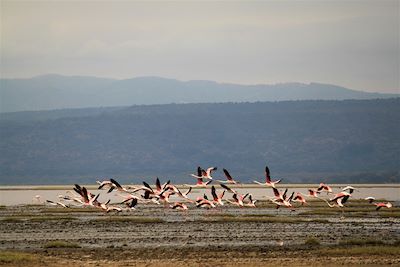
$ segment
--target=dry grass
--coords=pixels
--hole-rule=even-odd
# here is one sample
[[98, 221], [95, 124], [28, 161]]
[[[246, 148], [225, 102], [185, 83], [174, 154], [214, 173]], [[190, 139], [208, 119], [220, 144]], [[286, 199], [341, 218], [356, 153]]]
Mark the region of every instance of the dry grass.
[[346, 247], [344, 248], [340, 247], [336, 247], [322, 248], [318, 251], [322, 254], [326, 256], [341, 256], [345, 257], [358, 256], [366, 255], [364, 256], [396, 256], [400, 255], [400, 246], [391, 246], [377, 245], [375, 246], [367, 245], [365, 246], [360, 246]]
[[318, 240], [316, 237], [309, 237], [305, 240], [304, 245], [305, 245], [309, 247], [313, 247], [321, 245], [320, 244], [319, 238]]
[[160, 218], [148, 217], [141, 217], [123, 216], [111, 216], [109, 217], [97, 218], [89, 221], [94, 222], [107, 222], [105, 223], [112, 222], [117, 222], [115, 223], [121, 222], [140, 223], [162, 223], [166, 222], [164, 220]]
[[358, 246], [375, 245], [384, 245], [384, 243], [382, 240], [378, 239], [367, 238], [367, 239], [358, 238], [355, 238], [351, 239], [347, 239], [339, 241], [339, 245], [350, 246]]
[[69, 216], [36, 216], [34, 217], [28, 218], [29, 221], [35, 222], [52, 221], [69, 221], [76, 220], [77, 218]]
[[45, 208], [40, 211], [42, 213], [90, 213], [94, 212], [95, 213], [99, 213], [99, 209], [95, 208], [80, 208], [82, 207], [74, 208], [69, 208], [56, 207], [52, 208]]
[[0, 265], [20, 264], [24, 264], [28, 265], [38, 261], [39, 257], [36, 255], [31, 254], [22, 252], [10, 251], [0, 251]]
[[249, 215], [247, 216], [214, 216], [211, 218], [204, 221], [207, 222], [254, 222], [277, 223], [290, 223], [294, 224], [299, 223], [329, 223], [329, 221], [325, 219], [309, 219], [311, 220], [289, 217], [279, 216], [269, 216], [271, 215], [263, 216], [255, 216]]
[[47, 249], [48, 248], [81, 248], [80, 244], [74, 243], [63, 241], [49, 241], [51, 242], [47, 242], [43, 247]]

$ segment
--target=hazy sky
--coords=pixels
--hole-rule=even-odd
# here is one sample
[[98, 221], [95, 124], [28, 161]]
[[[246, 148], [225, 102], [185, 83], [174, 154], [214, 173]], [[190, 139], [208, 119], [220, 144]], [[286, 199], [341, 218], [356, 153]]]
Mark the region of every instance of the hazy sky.
[[203, 79], [246, 84], [290, 82], [318, 82], [336, 84], [359, 90], [386, 92], [399, 92], [400, 54], [399, 17], [400, 1], [379, 0], [375, 1], [292, 1], [186, 2], [82, 1], [11, 1], [1, 0], [1, 77], [28, 77], [48, 73], [56, 73], [68, 75], [88, 75], [118, 78], [129, 78], [139, 76], [160, 76], [182, 80]]

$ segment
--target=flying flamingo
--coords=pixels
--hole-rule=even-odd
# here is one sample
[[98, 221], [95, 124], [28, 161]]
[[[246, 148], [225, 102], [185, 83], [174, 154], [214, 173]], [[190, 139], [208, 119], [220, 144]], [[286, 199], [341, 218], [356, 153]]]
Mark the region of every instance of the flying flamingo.
[[118, 191], [127, 192], [129, 193], [128, 189], [124, 187], [123, 187], [115, 180], [111, 178], [110, 180], [112, 183], [112, 188], [111, 186], [108, 192], [109, 193], [111, 192], [116, 188]]
[[375, 197], [373, 197], [369, 196], [371, 197], [367, 197], [363, 200], [367, 200], [370, 204], [371, 202], [372, 204], [375, 199]]
[[309, 195], [307, 196], [312, 197], [318, 198], [320, 199], [318, 195], [319, 193], [320, 195], [320, 192], [316, 190], [310, 189], [308, 189]]
[[377, 211], [382, 208], [392, 208], [393, 205], [389, 202], [385, 203], [373, 203], [376, 207], [376, 209]]
[[220, 184], [221, 187], [225, 189], [229, 192], [235, 194], [237, 194], [237, 191], [233, 189], [232, 189], [226, 185], [224, 184]]
[[259, 181], [253, 181], [257, 184], [262, 185], [272, 186], [271, 187], [275, 188], [275, 184], [279, 183], [280, 181], [281, 183], [281, 178], [280, 180], [272, 181], [270, 175], [270, 171], [267, 165], [265, 168], [265, 175], [266, 179], [265, 183], [257, 182]]
[[351, 195], [355, 190], [355, 188], [351, 186], [347, 186], [343, 188], [342, 191], [344, 191], [348, 190]]
[[327, 194], [332, 193], [332, 188], [329, 186], [323, 183], [320, 183], [320, 184], [317, 190], [319, 192], [323, 190], [327, 192]]
[[337, 193], [333, 198], [328, 201], [331, 202], [336, 202], [336, 204], [340, 207], [344, 207], [343, 203], [344, 204], [348, 200], [351, 195], [350, 193], [343, 191], [344, 192]]
[[243, 207], [244, 205], [243, 200], [247, 197], [249, 193], [245, 194], [246, 195], [242, 195], [240, 194], [236, 193], [232, 195], [232, 197], [234, 201], [226, 200], [230, 203], [236, 205], [240, 207]]
[[217, 167], [209, 167], [205, 172], [205, 174], [203, 171], [203, 175], [202, 178], [211, 180], [214, 178], [211, 175], [212, 172], [217, 170]]
[[190, 174], [191, 176], [197, 179], [202, 178], [204, 177], [202, 176], [206, 174], [206, 172], [199, 166], [198, 165], [197, 172], [196, 174]]
[[239, 182], [235, 181], [230, 174], [226, 169], [223, 169], [223, 171], [226, 177], [226, 180], [216, 180], [221, 183], [234, 184], [239, 184]]
[[224, 197], [225, 189], [221, 194], [217, 195], [216, 190], [214, 186], [212, 186], [211, 191], [213, 197], [214, 203], [218, 204], [222, 206], [224, 205], [223, 200], [222, 202], [223, 195]]
[[41, 196], [39, 195], [35, 195], [32, 199], [32, 201], [39, 203], [42, 203], [41, 198]]
[[51, 205], [56, 206], [58, 205], [64, 208], [68, 208], [68, 206], [61, 202], [55, 202], [50, 200], [46, 200], [46, 203]]
[[300, 205], [308, 204], [307, 203], [305, 197], [300, 193], [298, 192], [294, 198], [293, 197], [293, 201], [296, 201], [300, 203]]
[[93, 194], [89, 193], [85, 187], [81, 187], [80, 185], [76, 184], [75, 183], [74, 191], [78, 193], [81, 196], [82, 200], [83, 201], [81, 201], [83, 205], [94, 206], [96, 205], [97, 198], [99, 197], [99, 194], [95, 196]]
[[243, 204], [246, 205], [244, 206], [251, 207], [255, 208], [256, 206], [255, 204], [257, 200], [255, 200], [252, 198], [252, 194], [248, 194], [248, 197], [250, 202]]
[[188, 210], [187, 204], [186, 206], [184, 203], [179, 202], [175, 202], [172, 206], [171, 204], [170, 206], [171, 209], [184, 210]]
[[192, 188], [193, 187], [189, 187], [189, 188], [186, 192], [182, 193], [177, 187], [176, 189], [177, 191], [177, 195], [189, 201], [189, 202], [193, 202], [194, 201], [188, 198], [190, 197], [186, 196], [191, 192]]
[[210, 180], [206, 182], [204, 182], [202, 178], [197, 178], [197, 181], [195, 185], [193, 185], [183, 184], [186, 186], [198, 188], [199, 187], [204, 188], [208, 187], [206, 186], [212, 182], [212, 180]]
[[208, 200], [207, 196], [205, 194], [203, 198], [202, 197], [198, 197], [196, 201], [196, 207], [204, 207], [209, 209], [210, 208], [214, 208], [216, 207], [214, 203], [212, 201]]
[[111, 192], [114, 188], [115, 186], [112, 181], [108, 180], [103, 180], [105, 181], [96, 181], [99, 185], [98, 189], [102, 189], [103, 187], [107, 187], [109, 188], [109, 192]]
[[137, 205], [138, 201], [138, 199], [136, 198], [132, 198], [130, 202], [129, 201], [125, 201], [125, 203], [129, 210], [134, 210], [136, 205]]
[[278, 206], [275, 208], [279, 209], [279, 207], [283, 205], [287, 207], [287, 208], [291, 208], [293, 207], [291, 203], [292, 200], [294, 195], [294, 192], [292, 192], [291, 196], [287, 197], [286, 196], [288, 189], [287, 189], [282, 193], [277, 190], [279, 189], [273, 188], [272, 187], [274, 194], [275, 198], [271, 199], [272, 202]]

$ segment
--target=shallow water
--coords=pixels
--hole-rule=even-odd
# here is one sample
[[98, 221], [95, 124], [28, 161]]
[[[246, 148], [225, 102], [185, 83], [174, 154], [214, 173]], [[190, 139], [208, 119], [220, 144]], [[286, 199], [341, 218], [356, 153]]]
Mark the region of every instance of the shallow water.
[[[26, 204], [38, 204], [46, 200], [58, 201], [58, 195], [65, 195], [68, 190], [72, 190], [73, 186], [70, 187], [66, 186], [56, 187], [44, 186], [36, 187], [22, 186], [4, 186], [0, 187], [0, 205], [8, 206]], [[352, 193], [352, 199], [361, 199], [370, 196], [372, 196], [378, 199], [384, 199], [397, 202], [400, 201], [400, 184], [374, 184], [363, 185], [353, 185], [358, 190]], [[270, 187], [248, 187], [248, 185], [234, 187], [240, 194], [251, 193], [254, 199], [262, 200], [266, 200], [274, 195]], [[100, 202], [104, 202], [109, 199], [113, 202], [121, 202], [122, 196], [114, 192], [108, 194], [105, 190], [88, 190], [95, 194], [100, 193], [99, 200]], [[279, 189], [282, 190], [289, 186], [289, 194], [293, 191], [308, 195], [308, 188], [312, 188], [316, 185], [295, 185], [296, 187], [292, 185], [281, 185]], [[189, 195], [191, 199], [195, 199], [199, 196], [203, 196], [204, 193], [211, 197], [210, 189], [199, 188], [195, 188]], [[336, 192], [340, 192], [340, 189], [345, 185], [332, 185], [333, 191]], [[329, 198], [331, 197], [324, 192], [320, 194], [322, 198]], [[178, 200], [177, 198], [171, 196], [171, 201]], [[226, 192], [226, 196], [230, 199], [231, 194]], [[43, 190], [38, 188], [43, 188], [45, 187], [49, 187], [50, 189]], [[222, 189], [217, 188], [217, 192], [221, 192]], [[40, 195], [39, 199], [35, 198]], [[186, 192], [186, 189], [181, 190]]]

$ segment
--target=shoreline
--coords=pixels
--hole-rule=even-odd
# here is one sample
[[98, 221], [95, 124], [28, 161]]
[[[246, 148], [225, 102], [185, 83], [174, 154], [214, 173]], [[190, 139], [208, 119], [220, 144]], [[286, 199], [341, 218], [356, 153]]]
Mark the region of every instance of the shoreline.
[[[74, 184], [66, 185], [0, 185], [0, 191], [15, 190], [68, 190], [74, 187]], [[400, 188], [400, 183], [396, 183], [386, 184], [385, 183], [379, 184], [359, 184], [353, 183], [352, 186], [360, 188]], [[285, 183], [277, 185], [277, 187], [282, 188], [312, 188], [319, 185], [315, 184], [283, 184]], [[254, 184], [245, 184], [235, 185], [227, 184], [232, 188], [270, 188], [270, 187]], [[90, 184], [85, 185], [80, 185], [92, 190], [99, 188], [98, 185]], [[349, 184], [330, 184], [331, 187], [335, 188], [339, 188], [347, 186]], [[188, 185], [181, 184], [174, 185], [180, 189], [185, 189], [190, 187]], [[138, 187], [143, 185], [141, 184], [125, 184], [122, 186], [129, 186]], [[212, 184], [204, 188], [211, 188]], [[214, 185], [220, 186], [218, 184], [214, 184]]]

